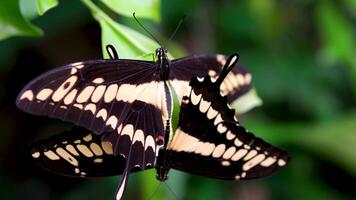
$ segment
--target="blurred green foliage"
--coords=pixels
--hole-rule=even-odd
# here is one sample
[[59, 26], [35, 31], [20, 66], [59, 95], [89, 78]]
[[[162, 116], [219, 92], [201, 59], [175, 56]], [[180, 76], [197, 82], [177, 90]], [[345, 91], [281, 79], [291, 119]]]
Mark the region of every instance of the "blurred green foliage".
[[[80, 9], [85, 5], [101, 28], [101, 45], [112, 44], [118, 49], [121, 58], [131, 58], [152, 59], [151, 54], [159, 45], [147, 37], [131, 17], [133, 10], [151, 30], [157, 30], [168, 37], [182, 16], [188, 16], [184, 26], [180, 29], [175, 37], [180, 44], [169, 44], [169, 51], [173, 54], [172, 58], [180, 56], [186, 52], [197, 53], [227, 53], [239, 51], [242, 63], [252, 71], [254, 84], [265, 105], [239, 117], [243, 124], [258, 136], [291, 152], [292, 160], [286, 169], [271, 177], [259, 180], [234, 183], [191, 176], [173, 170], [167, 183], [173, 192], [165, 185], [160, 185], [155, 179], [155, 170], [131, 175], [126, 198], [136, 199], [173, 199], [177, 198], [190, 199], [333, 199], [354, 199], [356, 195], [354, 188], [356, 184], [356, 94], [356, 26], [356, 3], [352, 0], [335, 1], [331, 0], [316, 1], [236, 0], [217, 1], [185, 0], [157, 1], [121, 1], [106, 0], [98, 1], [82, 0], [80, 4], [73, 7], [61, 2], [57, 7], [49, 11], [49, 15], [59, 9]], [[38, 26], [47, 31], [55, 19], [63, 19], [70, 14], [63, 12], [58, 16], [46, 19], [47, 11], [57, 5], [57, 0], [33, 0], [31, 1], [1, 1], [0, 6], [0, 40], [19, 35], [30, 36], [39, 36], [42, 32], [28, 21], [34, 21]], [[79, 199], [112, 198], [118, 177], [84, 181], [69, 193], [56, 195], [55, 199]], [[6, 174], [0, 174], [2, 191], [24, 191], [23, 186], [5, 184], [12, 182]], [[34, 192], [47, 187], [42, 181], [30, 179], [26, 183]], [[243, 107], [254, 101], [259, 102], [257, 96], [252, 96], [252, 100], [247, 97], [242, 104], [238, 104], [237, 109], [244, 111]], [[26, 196], [10, 194], [5, 197], [22, 199]], [[60, 34], [64, 24], [56, 24], [55, 30]], [[0, 42], [0, 52], [6, 55], [7, 44], [2, 47]], [[1, 125], [10, 132], [12, 128], [3, 121]], [[162, 22], [160, 26], [152, 22]], [[103, 47], [104, 57], [108, 58]], [[76, 23], [66, 20], [67, 24]], [[6, 98], [6, 94], [1, 94], [2, 98]], [[187, 49], [182, 50], [181, 45]]]

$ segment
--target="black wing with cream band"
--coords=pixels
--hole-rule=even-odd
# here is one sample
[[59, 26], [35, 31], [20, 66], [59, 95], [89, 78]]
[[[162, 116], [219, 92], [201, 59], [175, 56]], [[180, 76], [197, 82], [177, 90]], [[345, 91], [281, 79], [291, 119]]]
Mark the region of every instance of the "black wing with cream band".
[[234, 62], [238, 58], [235, 55], [226, 62], [231, 62], [223, 71], [220, 76], [214, 83], [208, 75], [203, 78], [193, 78], [190, 83], [191, 89], [183, 98], [180, 112], [179, 127], [168, 147], [167, 153], [171, 167], [180, 170], [190, 173], [214, 178], [225, 179], [247, 179], [256, 178], [269, 175], [275, 171], [285, 166], [289, 159], [288, 154], [284, 151], [271, 145], [256, 137], [241, 126], [234, 116], [234, 110], [230, 109], [227, 103], [227, 97], [223, 97], [219, 91], [220, 84], [231, 69]]
[[[125, 160], [125, 165], [123, 171], [123, 178], [118, 191], [117, 198], [120, 199], [127, 181], [128, 173], [134, 168], [144, 169], [148, 167], [155, 166], [159, 150], [169, 139], [172, 110], [172, 94], [168, 85], [167, 81], [171, 80], [179, 98], [181, 98], [188, 88], [188, 81], [193, 75], [202, 76], [208, 73], [213, 76], [219, 73], [225, 60], [222, 56], [205, 56], [189, 57], [172, 61], [171, 63], [167, 60], [164, 49], [160, 48], [157, 52], [161, 53], [157, 62], [119, 59], [115, 49], [109, 46], [108, 52], [112, 60], [99, 60], [80, 62], [54, 69], [40, 76], [29, 83], [18, 96], [16, 104], [19, 108], [29, 113], [57, 118], [68, 121], [92, 131], [103, 134], [103, 140], [111, 142], [113, 149], [113, 154], [122, 156]], [[221, 87], [223, 93], [238, 96], [242, 94], [250, 88], [251, 77], [247, 71], [238, 66], [236, 71], [230, 74]]]
[[[67, 176], [80, 177], [93, 177], [104, 176], [119, 175], [123, 173], [125, 168], [125, 157], [121, 155], [114, 156], [112, 146], [110, 142], [102, 141], [101, 136], [94, 134], [87, 130], [82, 128], [74, 128], [72, 129], [61, 133], [44, 140], [42, 140], [34, 144], [31, 150], [32, 157], [37, 164], [46, 169], [52, 172]], [[142, 170], [138, 168], [134, 168], [133, 171]], [[151, 166], [147, 166], [146, 168], [151, 168]]]
[[142, 170], [155, 165], [157, 152], [161, 145], [156, 145], [156, 138], [164, 133], [164, 121], [169, 120], [171, 113], [170, 108], [172, 103], [169, 95], [167, 98], [167, 86], [165, 82], [160, 80], [159, 68], [151, 62], [124, 60], [100, 60], [73, 64], [47, 72], [28, 84], [20, 94], [17, 101], [17, 106], [30, 113], [49, 116], [71, 122], [95, 132], [102, 133], [104, 141], [108, 141], [112, 144], [114, 156], [120, 155], [126, 159], [120, 189], [122, 191], [127, 182], [127, 175], [134, 167]]
[[[193, 76], [202, 77], [206, 75], [215, 78], [221, 73], [222, 69], [226, 62], [226, 57], [222, 55], [196, 55], [194, 56], [186, 57], [175, 60], [172, 61], [171, 74], [170, 78], [180, 100], [189, 88], [189, 82]], [[239, 64], [236, 65], [227, 76], [224, 80], [220, 87], [220, 89], [223, 94], [228, 96], [228, 102], [231, 103], [248, 92], [251, 88], [252, 81], [252, 77], [246, 68]]]
[[[77, 125], [99, 133], [113, 133], [109, 138], [113, 139], [112, 143], [114, 147], [114, 155], [125, 154], [118, 149], [120, 143], [118, 139], [121, 135], [127, 135], [131, 140], [135, 139], [153, 141], [157, 134], [163, 133], [162, 110], [165, 110], [162, 105], [166, 105], [164, 94], [164, 82], [160, 81], [157, 74], [157, 70], [151, 62], [123, 60], [98, 60], [73, 64], [50, 71], [40, 76], [28, 84], [20, 94], [17, 100], [17, 106], [27, 112], [40, 115], [44, 115], [72, 122]], [[149, 118], [154, 119], [145, 124], [143, 120]], [[153, 147], [156, 146], [150, 142], [148, 144]], [[136, 137], [134, 133], [139, 133]], [[141, 136], [143, 132], [143, 139]]]

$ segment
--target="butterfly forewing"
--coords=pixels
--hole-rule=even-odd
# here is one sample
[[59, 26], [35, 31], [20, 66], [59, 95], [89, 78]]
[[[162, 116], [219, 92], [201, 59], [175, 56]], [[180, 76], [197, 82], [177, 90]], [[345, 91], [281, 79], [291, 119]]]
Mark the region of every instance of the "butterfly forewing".
[[31, 152], [32, 157], [37, 164], [50, 171], [67, 176], [82, 177], [91, 177], [117, 175], [122, 174], [125, 168], [125, 159], [122, 155], [114, 156], [112, 147], [110, 143], [101, 140], [101, 136], [95, 134], [83, 128], [75, 128], [61, 133], [44, 140], [42, 140], [33, 145]]
[[[226, 62], [225, 56], [221, 55], [196, 55], [194, 56], [186, 57], [175, 60], [172, 61], [171, 74], [170, 78], [172, 81], [174, 87], [178, 94], [180, 101], [187, 90], [189, 86], [189, 82], [193, 76], [202, 77], [206, 75], [215, 78], [219, 75], [222, 69]], [[227, 76], [222, 84], [221, 83], [220, 89], [223, 94], [228, 96], [228, 102], [231, 103], [238, 98], [242, 96], [248, 92], [251, 88], [251, 84], [252, 78], [251, 74], [240, 64], [236, 64], [236, 65], [232, 70]]]
[[193, 78], [190, 84], [192, 89], [183, 97], [179, 121], [179, 127], [175, 133], [174, 137], [168, 148], [168, 153], [171, 165], [174, 168], [194, 174], [223, 179], [248, 179], [266, 176], [283, 167], [289, 160], [288, 154], [284, 151], [271, 145], [256, 137], [240, 125], [234, 116], [234, 111], [229, 108], [227, 104], [227, 98], [222, 96], [217, 88], [219, 87], [211, 81], [210, 77], [206, 76], [204, 80]]
[[[17, 106], [25, 111], [35, 114], [48, 116], [72, 122], [77, 125], [99, 133], [111, 133], [112, 135], [115, 155], [122, 153], [116, 148], [120, 142], [116, 139], [122, 134], [129, 135], [132, 141], [138, 126], [143, 133], [143, 141], [145, 141], [147, 136], [153, 137], [157, 134], [163, 131], [162, 124], [162, 92], [157, 95], [156, 91], [163, 91], [163, 85], [152, 62], [141, 62], [126, 60], [98, 60], [92, 61], [77, 63], [50, 71], [40, 76], [28, 84], [20, 94], [17, 100]], [[148, 115], [144, 112], [148, 112], [155, 121], [148, 125], [144, 124], [139, 118]], [[132, 130], [127, 128], [134, 126]]]

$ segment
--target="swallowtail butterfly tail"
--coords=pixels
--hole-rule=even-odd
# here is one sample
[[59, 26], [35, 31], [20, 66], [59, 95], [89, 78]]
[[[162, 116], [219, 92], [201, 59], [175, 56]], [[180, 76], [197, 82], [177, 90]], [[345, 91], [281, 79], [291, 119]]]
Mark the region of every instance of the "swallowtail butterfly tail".
[[[268, 175], [285, 165], [289, 159], [287, 153], [255, 137], [240, 126], [234, 115], [234, 111], [229, 108], [227, 97], [221, 96], [220, 89], [223, 82], [237, 62], [237, 55], [233, 55], [226, 63], [218, 78], [207, 76], [203, 78], [193, 77], [182, 98], [178, 129], [170, 140], [169, 136], [142, 131], [138, 118], [135, 124], [127, 124], [120, 128], [118, 139], [119, 143], [117, 147], [114, 139], [110, 133], [107, 138], [105, 131], [103, 138], [84, 129], [75, 129], [39, 142], [32, 148], [32, 156], [37, 163], [50, 170], [64, 175], [88, 177], [121, 174], [123, 175], [116, 197], [120, 199], [123, 194], [129, 172], [147, 169], [155, 167], [157, 171], [157, 178], [162, 181], [166, 180], [170, 168], [181, 170], [189, 173], [222, 179], [230, 179], [234, 180], [255, 178]], [[139, 118], [149, 125], [154, 122], [143, 117]], [[109, 138], [108, 142], [104, 140]]]

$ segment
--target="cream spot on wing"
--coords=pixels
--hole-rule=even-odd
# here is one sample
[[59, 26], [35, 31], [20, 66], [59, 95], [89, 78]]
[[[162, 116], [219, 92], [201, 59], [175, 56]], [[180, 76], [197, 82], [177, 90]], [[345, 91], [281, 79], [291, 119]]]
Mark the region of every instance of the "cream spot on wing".
[[77, 93], [77, 89], [74, 89], [70, 92], [69, 93], [64, 99], [64, 104], [68, 105], [74, 101], [72, 100], [74, 100]]
[[207, 112], [207, 118], [210, 119], [211, 119], [215, 118], [218, 113], [218, 112], [211, 107], [210, 107]]
[[121, 133], [122, 137], [123, 135], [127, 135], [129, 136], [131, 141], [132, 141], [134, 130], [134, 129], [133, 125], [129, 124], [126, 124]]
[[242, 178], [245, 178], [246, 176], [246, 172], [243, 172], [241, 175]]
[[239, 147], [240, 146], [242, 146], [243, 142], [242, 144], [242, 140], [241, 142], [237, 137], [234, 141], [234, 144]]
[[88, 142], [92, 140], [92, 136], [93, 135], [89, 134], [84, 137], [83, 138], [84, 141]]
[[236, 77], [236, 79], [239, 85], [244, 85], [244, 80], [245, 82], [244, 76], [241, 74], [237, 74]]
[[66, 81], [61, 84], [57, 90], [53, 93], [52, 98], [53, 101], [56, 102], [60, 101], [69, 91], [73, 87], [76, 82], [78, 78], [77, 76], [70, 76]]
[[226, 76], [225, 80], [229, 82], [233, 88], [238, 88], [239, 84], [238, 86], [238, 81], [236, 80], [235, 75], [234, 75], [231, 73], [230, 73]]
[[104, 82], [104, 79], [100, 77], [99, 78], [95, 78], [92, 82], [96, 84], [100, 84]]
[[92, 151], [85, 145], [81, 144], [79, 144], [76, 146], [77, 148], [81, 153], [87, 157], [92, 157], [93, 155]]
[[229, 130], [226, 134], [226, 138], [229, 140], [231, 140], [235, 138], [237, 136], [234, 134], [230, 131]]
[[285, 161], [281, 159], [278, 160], [278, 165], [282, 167], [282, 166], [286, 165], [286, 161]]
[[27, 99], [30, 101], [32, 101], [34, 96], [33, 92], [31, 91], [33, 90], [28, 90], [26, 91], [21, 95], [20, 100]]
[[203, 82], [204, 81], [204, 77], [197, 77], [197, 79], [199, 82]]
[[204, 143], [205, 147], [203, 149], [202, 147], [201, 155], [205, 156], [209, 156], [212, 152], [213, 154], [214, 148], [215, 150], [215, 145], [211, 143]]
[[92, 95], [91, 100], [92, 102], [96, 103], [102, 98], [106, 88], [106, 86], [102, 85], [98, 85], [100, 86], [97, 86]]
[[84, 109], [84, 110], [88, 110], [92, 112], [92, 114], [95, 114], [96, 110], [96, 105], [92, 103], [87, 104]]
[[237, 180], [241, 179], [240, 178], [240, 175], [236, 175], [235, 178]]
[[73, 67], [71, 68], [71, 72], [69, 73], [73, 74], [77, 73], [78, 69]]
[[83, 103], [89, 100], [89, 99], [93, 92], [95, 88], [94, 86], [87, 86], [87, 88], [86, 86], [78, 96], [76, 101], [79, 103]]
[[116, 98], [118, 102], [119, 101], [130, 102], [130, 100], [131, 96], [135, 97], [137, 95], [134, 95], [135, 91], [137, 91], [139, 90], [136, 90], [136, 86], [128, 84], [122, 84], [119, 88], [119, 90], [118, 90]]
[[65, 145], [67, 146], [65, 147], [67, 151], [68, 151], [72, 154], [76, 156], [79, 156], [79, 154], [74, 147], [70, 144], [67, 144], [69, 145]]
[[228, 94], [228, 87], [226, 82], [225, 81], [223, 82], [222, 83], [220, 86], [221, 95], [224, 96]]
[[216, 76], [217, 72], [216, 74], [216, 71], [212, 70], [209, 70], [208, 73], [208, 75], [212, 77]]
[[36, 96], [37, 99], [42, 100], [42, 101], [46, 99], [52, 94], [53, 90], [48, 88], [44, 88], [46, 89], [42, 89]]
[[232, 164], [228, 161], [222, 161], [221, 164], [223, 166], [230, 166]]
[[243, 170], [246, 171], [252, 168], [257, 165], [264, 160], [266, 156], [264, 154], [260, 154], [256, 156], [244, 164], [242, 167]]
[[218, 61], [221, 66], [224, 66], [226, 62], [225, 56], [219, 54], [219, 55], [216, 56], [217, 61]]
[[227, 130], [226, 126], [220, 123], [219, 125], [218, 123], [217, 130], [218, 132], [222, 134], [223, 133], [227, 131]]
[[227, 149], [223, 155], [223, 158], [226, 159], [230, 159], [236, 151], [236, 147], [231, 147]]
[[75, 170], [74, 170], [76, 174], [79, 174], [80, 172], [79, 168], [75, 168]]
[[214, 121], [214, 125], [216, 126], [218, 124], [223, 121], [221, 115], [222, 114], [218, 114]]
[[94, 153], [95, 155], [99, 156], [103, 155], [103, 151], [98, 144], [94, 143], [92, 143], [90, 144], [90, 148]]
[[141, 142], [143, 146], [144, 142], [144, 134], [142, 130], [136, 130], [132, 143], [133, 144], [137, 141]]
[[272, 164], [276, 162], [276, 159], [272, 157], [270, 157], [266, 158], [263, 162], [262, 161], [260, 165], [264, 167], [268, 167], [272, 165]]
[[252, 79], [252, 78], [251, 74], [247, 73], [246, 75], [245, 73], [245, 84], [250, 84]]
[[111, 102], [114, 98], [115, 99], [118, 89], [118, 85], [116, 84], [113, 84], [109, 85], [105, 93], [104, 97], [104, 101], [107, 103]]
[[95, 160], [94, 158], [94, 163], [102, 163], [103, 161], [103, 159], [101, 158], [96, 158]]
[[113, 129], [115, 129], [117, 125], [118, 121], [118, 118], [117, 120], [116, 116], [113, 115], [109, 117], [106, 123], [106, 126], [110, 125]]
[[149, 134], [146, 138], [145, 146], [145, 150], [147, 150], [148, 147], [152, 147], [153, 151], [155, 148], [155, 143], [153, 137], [150, 135]]
[[239, 149], [234, 155], [231, 159], [232, 161], [236, 161], [240, 160], [243, 156], [245, 156], [248, 151], [245, 149]]
[[96, 118], [100, 118], [100, 117], [105, 121], [107, 117], [107, 113], [106, 109], [102, 108], [104, 109], [99, 110], [96, 116]]
[[32, 152], [32, 157], [35, 158], [39, 158], [40, 154], [40, 152], [34, 152], [33, 154]]
[[249, 152], [244, 158], [245, 161], [249, 160], [255, 156], [256, 156], [258, 152], [257, 151], [253, 149], [254, 150], [249, 151]]
[[81, 110], [83, 109], [83, 104], [74, 104], [73, 106]]
[[76, 160], [73, 156], [63, 149], [63, 148], [60, 147], [56, 149], [56, 153], [68, 162], [74, 166], [78, 166], [79, 164], [77, 160], [77, 158]]
[[52, 160], [58, 160], [61, 158], [51, 150], [48, 151], [45, 151], [44, 154], [45, 156]]
[[60, 108], [65, 109], [67, 109], [67, 106], [61, 105]]
[[199, 109], [202, 113], [205, 113], [209, 108], [211, 104], [211, 102], [206, 101], [202, 98], [200, 102]]
[[75, 65], [76, 68], [79, 69], [83, 68], [84, 66], [83, 62], [79, 62], [72, 65]]
[[216, 149], [215, 147], [213, 154], [211, 155], [215, 158], [221, 157], [225, 151], [226, 147], [224, 144], [218, 144], [220, 145], [216, 146]]
[[198, 105], [199, 102], [202, 96], [202, 94], [197, 95], [194, 90], [191, 92], [191, 101], [193, 105]]
[[101, 144], [102, 148], [106, 154], [111, 155], [113, 154], [113, 150], [112, 145], [110, 142], [106, 141], [102, 141]]
[[186, 133], [179, 128], [178, 127], [171, 142], [169, 143], [168, 148], [174, 150], [178, 152], [187, 150], [191, 147], [197, 144], [199, 141], [198, 139]]

